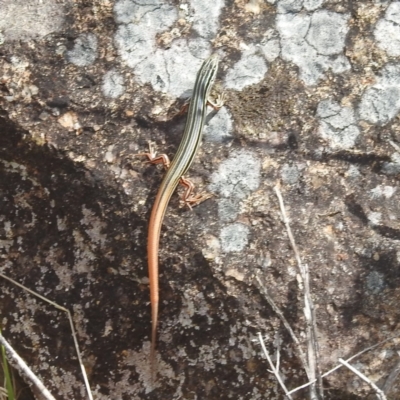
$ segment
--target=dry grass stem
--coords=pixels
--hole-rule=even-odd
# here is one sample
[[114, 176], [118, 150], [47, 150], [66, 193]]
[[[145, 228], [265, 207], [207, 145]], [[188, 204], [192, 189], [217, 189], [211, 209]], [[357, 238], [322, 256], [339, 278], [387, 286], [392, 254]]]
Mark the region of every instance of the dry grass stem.
[[[369, 347], [364, 349], [347, 359], [346, 361], [349, 362], [354, 359], [367, 352], [387, 342], [396, 338], [398, 337], [396, 336], [392, 337], [391, 337]], [[310, 381], [305, 384], [304, 384], [293, 389], [289, 392], [291, 394], [301, 389], [305, 388], [309, 386], [313, 383], [317, 381], [315, 379], [314, 382]], [[326, 372], [321, 375], [321, 379], [329, 375], [339, 369], [344, 365], [340, 364], [330, 370]]]
[[[396, 381], [400, 373], [400, 360], [395, 366], [389, 375], [384, 384], [382, 388], [383, 392], [389, 394], [391, 390], [392, 387]], [[400, 356], [399, 352], [398, 353]]]
[[52, 395], [39, 379], [27, 365], [24, 361], [16, 352], [3, 336], [0, 333], [0, 343], [3, 345], [10, 360], [15, 363], [16, 366], [22, 375], [27, 377], [32, 384], [36, 386], [36, 387], [45, 398], [47, 400], [56, 400]]
[[[307, 342], [307, 349], [309, 373], [310, 380], [316, 382], [319, 396], [322, 400], [324, 396], [322, 383], [322, 379], [319, 366], [319, 348], [318, 344], [315, 313], [310, 291], [308, 266], [303, 264], [292, 233], [281, 193], [277, 184], [274, 189], [278, 198], [283, 221], [285, 225], [287, 232], [300, 272], [301, 277], [303, 282], [304, 304], [303, 310], [307, 326], [306, 332]], [[318, 397], [313, 382], [310, 389], [310, 395], [311, 399], [317, 399]]]
[[339, 362], [345, 366], [355, 374], [358, 376], [373, 388], [376, 392], [377, 398], [380, 400], [387, 400], [387, 399], [383, 391], [379, 388], [367, 377], [352, 366], [346, 361], [340, 358], [339, 357]]
[[82, 360], [78, 342], [71, 314], [69, 310], [63, 307], [41, 295], [28, 288], [14, 280], [1, 273], [0, 272], [0, 277], [4, 278], [10, 282], [44, 301], [58, 309], [65, 312], [67, 314], [69, 321], [76, 350], [78, 359], [82, 373], [89, 400], [93, 400], [93, 398], [89, 383], [84, 365]]
[[400, 153], [400, 148], [397, 144], [390, 140], [388, 141], [390, 145], [391, 144], [394, 149], [399, 153]]
[[263, 284], [258, 276], [255, 276], [260, 286], [261, 290], [267, 301], [271, 307], [278, 316], [282, 322], [286, 329], [290, 335], [295, 345], [295, 349], [300, 360], [306, 372], [308, 379], [311, 380], [311, 378], [307, 360], [300, 343], [292, 328], [280, 309], [275, 303], [269, 294], [267, 288]]
[[292, 398], [287, 389], [280, 376], [278, 368], [278, 361], [277, 363], [277, 367], [275, 367], [267, 350], [263, 339], [261, 334], [259, 331], [258, 335], [261, 346], [269, 364], [273, 374], [274, 374], [277, 380], [284, 391], [288, 399], [292, 400]]

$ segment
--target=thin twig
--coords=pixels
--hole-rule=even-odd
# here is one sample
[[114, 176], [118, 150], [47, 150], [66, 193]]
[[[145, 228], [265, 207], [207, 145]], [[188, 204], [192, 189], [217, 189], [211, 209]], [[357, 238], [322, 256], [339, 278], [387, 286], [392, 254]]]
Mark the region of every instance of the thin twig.
[[295, 345], [295, 349], [309, 380], [311, 380], [310, 372], [306, 357], [301, 347], [300, 341], [298, 339], [286, 318], [285, 317], [282, 312], [272, 299], [267, 289], [261, 281], [257, 275], [256, 278], [265, 297], [265, 298], [271, 307], [281, 320], [286, 329], [290, 335]]
[[0, 277], [1, 277], [9, 281], [15, 285], [46, 302], [52, 305], [56, 308], [66, 313], [68, 317], [76, 350], [78, 359], [81, 369], [88, 396], [90, 400], [93, 400], [93, 398], [86, 372], [82, 359], [73, 322], [71, 314], [69, 310], [63, 307], [30, 289], [14, 280], [1, 273], [0, 272]]
[[274, 365], [267, 350], [265, 346], [264, 341], [260, 332], [258, 332], [258, 335], [261, 346], [267, 359], [271, 369], [277, 380], [281, 386], [285, 393], [288, 398], [288, 399], [292, 400], [292, 398], [287, 389], [280, 376], [279, 371]]
[[15, 362], [21, 372], [28, 377], [30, 381], [34, 384], [43, 396], [48, 400], [56, 400], [52, 395], [39, 379], [27, 365], [24, 361], [16, 352], [3, 336], [4, 335], [0, 334], [0, 342], [4, 347], [10, 359]]
[[285, 225], [290, 242], [293, 250], [295, 254], [296, 260], [299, 267], [301, 273], [301, 277], [303, 278], [305, 273], [298, 249], [296, 244], [290, 227], [289, 220], [287, 216], [282, 196], [279, 188], [277, 184], [274, 188], [276, 194], [278, 198], [279, 203], [282, 216], [282, 219]]
[[[307, 387], [311, 385], [317, 381], [318, 380], [314, 379], [310, 381], [289, 391], [289, 395], [290, 394], [296, 393], [295, 392]], [[332, 370], [331, 372], [333, 372]]]
[[[317, 336], [316, 321], [313, 303], [311, 298], [309, 281], [308, 266], [303, 264], [292, 233], [281, 193], [277, 184], [274, 189], [278, 198], [283, 222], [284, 222], [291, 245], [294, 252], [304, 286], [303, 290], [304, 294], [304, 306], [303, 310], [307, 326], [306, 330], [308, 363], [310, 374], [313, 381], [316, 377], [319, 395], [322, 400], [324, 396], [321, 375], [319, 364], [319, 349]], [[312, 385], [310, 395], [312, 399], [318, 397], [315, 391], [314, 383]]]
[[387, 399], [383, 391], [379, 388], [367, 377], [355, 368], [350, 364], [344, 360], [340, 358], [337, 360], [342, 364], [344, 365], [368, 384], [376, 391], [376, 394], [379, 400], [387, 400]]
[[384, 384], [382, 388], [383, 392], [389, 394], [391, 390], [393, 385], [397, 379], [400, 373], [400, 361], [399, 361], [392, 370], [389, 375]]
[[281, 344], [279, 336], [278, 336], [277, 340], [276, 353], [276, 370], [279, 371], [280, 367], [280, 344]]
[[397, 144], [390, 140], [388, 141], [390, 145], [391, 144], [398, 153], [400, 153], [400, 148]]
[[[348, 362], [370, 350], [371, 350], [385, 343], [398, 337], [399, 336], [395, 336], [386, 339], [380, 342], [362, 350], [349, 358], [346, 361]], [[316, 380], [315, 378], [314, 381], [310, 381], [305, 384], [304, 384], [293, 389], [289, 392], [291, 394], [301, 389], [309, 386], [313, 383], [317, 381]], [[344, 365], [340, 364], [321, 375], [321, 379], [329, 375], [339, 369]]]
[[308, 264], [304, 264], [304, 314], [306, 318], [309, 317], [307, 323], [307, 337], [308, 349], [309, 367], [311, 371], [316, 371], [316, 378], [317, 378], [319, 394], [322, 400], [324, 398], [322, 377], [319, 362], [319, 358], [320, 360], [317, 332], [315, 311], [311, 295], [309, 279], [309, 273]]

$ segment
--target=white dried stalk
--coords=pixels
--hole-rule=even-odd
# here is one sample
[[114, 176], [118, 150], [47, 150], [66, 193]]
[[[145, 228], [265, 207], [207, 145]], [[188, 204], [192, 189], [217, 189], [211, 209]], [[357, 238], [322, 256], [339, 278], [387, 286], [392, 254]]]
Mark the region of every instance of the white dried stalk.
[[275, 367], [269, 354], [266, 348], [264, 341], [260, 332], [258, 332], [259, 341], [266, 357], [272, 371], [283, 390], [288, 398], [288, 399], [292, 400], [292, 398], [287, 389], [280, 376], [279, 371], [277, 367]]
[[[364, 349], [352, 356], [346, 360], [348, 362], [370, 350], [371, 350], [387, 342], [396, 338], [398, 336], [394, 336], [384, 340], [376, 344]], [[315, 378], [314, 381], [310, 381], [305, 384], [304, 384], [293, 389], [289, 392], [291, 394], [299, 390], [309, 386], [313, 383], [317, 381], [316, 380]], [[339, 369], [344, 365], [340, 364], [321, 375], [321, 379], [329, 375]]]
[[303, 310], [307, 327], [306, 331], [308, 363], [311, 380], [315, 382], [311, 384], [310, 393], [311, 399], [317, 399], [317, 396], [314, 383], [317, 382], [319, 396], [322, 400], [324, 396], [323, 391], [322, 380], [319, 365], [319, 350], [317, 338], [316, 320], [314, 310], [313, 303], [311, 298], [309, 281], [308, 266], [303, 264], [298, 250], [290, 227], [289, 220], [287, 216], [282, 196], [278, 184], [274, 189], [278, 198], [283, 221], [285, 225], [287, 232], [300, 272], [304, 287], [303, 289], [304, 295], [304, 306]]
[[9, 358], [10, 362], [14, 362], [21, 373], [26, 376], [32, 384], [36, 386], [36, 387], [45, 398], [47, 400], [55, 400], [55, 399], [41, 381], [33, 372], [27, 365], [24, 361], [16, 352], [3, 336], [4, 335], [0, 334], [0, 342], [4, 347]]
[[397, 144], [390, 140], [388, 141], [390, 145], [391, 144], [398, 153], [400, 153], [400, 148]]
[[86, 389], [88, 394], [88, 399], [93, 400], [93, 398], [86, 372], [82, 359], [73, 322], [71, 314], [69, 310], [63, 307], [30, 289], [14, 280], [1, 273], [0, 272], [0, 277], [1, 277], [9, 281], [15, 285], [19, 287], [33, 295], [50, 304], [56, 308], [66, 313], [68, 317], [71, 329], [77, 355], [84, 381]]
[[392, 387], [396, 381], [400, 373], [400, 361], [399, 361], [392, 370], [385, 382], [382, 388], [383, 392], [389, 394], [390, 392]]
[[376, 394], [379, 400], [387, 400], [387, 399], [383, 391], [379, 388], [367, 377], [355, 368], [350, 364], [344, 360], [340, 358], [339, 357], [338, 361], [349, 369], [355, 374], [358, 376], [373, 388], [376, 392]]
[[301, 347], [300, 341], [298, 339], [286, 318], [285, 317], [282, 312], [272, 299], [267, 289], [263, 284], [257, 275], [256, 278], [268, 303], [281, 320], [286, 329], [290, 335], [295, 345], [295, 349], [309, 380], [311, 380], [310, 372], [306, 357]]

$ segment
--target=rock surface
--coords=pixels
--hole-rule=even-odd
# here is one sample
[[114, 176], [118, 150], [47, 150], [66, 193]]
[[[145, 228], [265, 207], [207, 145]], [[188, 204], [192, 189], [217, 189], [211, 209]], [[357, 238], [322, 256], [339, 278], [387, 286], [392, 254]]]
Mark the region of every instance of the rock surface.
[[[0, 166], [1, 170], [0, 227], [1, 272], [71, 310], [95, 399], [282, 399], [284, 395], [269, 367], [256, 336], [260, 331], [274, 360], [280, 351], [280, 374], [289, 390], [307, 382], [307, 376], [296, 355], [294, 343], [264, 296], [257, 277], [282, 311], [306, 351], [302, 285], [274, 189], [279, 183], [301, 258], [308, 265], [318, 333], [321, 371], [326, 371], [365, 348], [399, 334], [400, 300], [400, 121], [400, 2], [380, 0], [250, 0], [222, 1], [101, 0], [93, 3], [82, 0], [0, 0]], [[216, 195], [192, 210], [179, 208], [179, 196], [173, 196], [162, 230], [160, 260], [159, 378], [155, 386], [151, 383], [149, 367], [150, 312], [146, 257], [147, 220], [163, 172], [134, 155], [146, 150], [149, 141], [172, 157], [180, 141], [186, 119], [178, 111], [190, 94], [200, 62], [214, 51], [222, 56], [217, 87], [226, 89], [226, 107], [209, 113], [203, 144], [189, 173], [196, 185]], [[4, 335], [58, 399], [87, 399], [66, 315], [1, 279], [1, 326]], [[391, 340], [352, 360], [352, 364], [395, 399], [399, 399], [400, 383], [384, 385], [397, 364], [399, 339]], [[325, 399], [374, 399], [373, 390], [343, 366], [324, 379]], [[293, 398], [308, 398], [307, 389], [301, 390]]]

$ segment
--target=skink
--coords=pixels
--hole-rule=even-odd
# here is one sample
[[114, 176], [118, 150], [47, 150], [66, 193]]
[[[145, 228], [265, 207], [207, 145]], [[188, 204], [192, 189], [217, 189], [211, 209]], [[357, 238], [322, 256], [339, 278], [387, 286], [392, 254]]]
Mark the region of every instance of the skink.
[[193, 184], [183, 177], [190, 167], [193, 161], [201, 142], [203, 128], [206, 116], [207, 104], [210, 104], [217, 109], [223, 106], [223, 96], [214, 104], [208, 99], [217, 73], [219, 60], [217, 55], [213, 55], [204, 61], [197, 75], [188, 111], [188, 115], [181, 143], [171, 164], [165, 155], [157, 156], [151, 149], [149, 153], [141, 154], [147, 156], [152, 164], [163, 163], [167, 169], [165, 176], [159, 188], [151, 213], [149, 222], [147, 252], [148, 250], [148, 266], [150, 286], [150, 293], [152, 320], [150, 360], [152, 380], [156, 375], [156, 363], [155, 357], [159, 302], [159, 262], [158, 257], [161, 228], [167, 207], [172, 194], [180, 182], [186, 187], [182, 200], [189, 206], [200, 202], [209, 196], [205, 195], [192, 196]]

